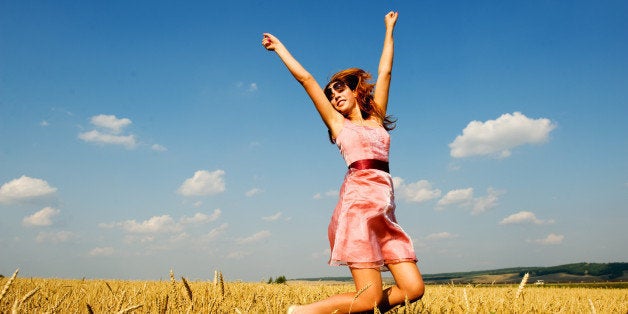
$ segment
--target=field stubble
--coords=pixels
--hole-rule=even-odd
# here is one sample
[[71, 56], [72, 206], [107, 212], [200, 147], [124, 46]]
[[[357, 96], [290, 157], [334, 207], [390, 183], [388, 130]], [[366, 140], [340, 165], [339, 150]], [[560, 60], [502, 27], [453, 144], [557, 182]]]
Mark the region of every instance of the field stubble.
[[[0, 313], [284, 313], [290, 304], [310, 303], [338, 293], [354, 291], [353, 285], [349, 283], [311, 282], [289, 282], [285, 284], [275, 284], [225, 281], [221, 273], [216, 273], [214, 281], [189, 281], [182, 277], [177, 280], [171, 271], [170, 280], [154, 281], [140, 281], [85, 279], [81, 280], [33, 278], [0, 278], [0, 284], [3, 288], [0, 298]], [[428, 285], [423, 300], [397, 307], [388, 313], [628, 313], [628, 289], [606, 288], [534, 286], [522, 281], [521, 285]]]

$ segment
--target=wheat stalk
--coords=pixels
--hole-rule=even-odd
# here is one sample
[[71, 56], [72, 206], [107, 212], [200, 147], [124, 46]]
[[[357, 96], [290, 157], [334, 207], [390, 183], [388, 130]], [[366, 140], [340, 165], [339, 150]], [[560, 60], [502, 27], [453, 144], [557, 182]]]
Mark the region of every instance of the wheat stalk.
[[470, 311], [470, 307], [468, 298], [466, 288], [463, 288], [463, 296], [465, 303], [466, 308], [466, 312], [469, 313]]
[[187, 296], [190, 302], [192, 302], [193, 296], [192, 290], [191, 289], [187, 281], [184, 277], [181, 277], [183, 284], [187, 293]]
[[118, 314], [125, 314], [135, 310], [142, 307], [144, 305], [138, 304], [140, 305], [135, 305], [119, 311]]
[[166, 314], [168, 306], [168, 301], [169, 297], [167, 294], [163, 303], [162, 303], [160, 298], [159, 303], [159, 313], [162, 314]]
[[41, 287], [38, 287], [32, 290], [28, 293], [20, 300], [16, 299], [12, 308], [12, 314], [17, 314], [19, 309], [22, 305], [25, 302], [35, 294], [40, 288]]
[[588, 301], [590, 306], [591, 312], [591, 314], [596, 314], [596, 310], [592, 301], [590, 300], [592, 299], [588, 299]]
[[3, 289], [0, 293], [0, 302], [8, 290], [11, 285], [13, 281], [16, 277], [19, 271], [19, 268], [18, 268], [9, 279], [3, 288]]
[[115, 296], [115, 294], [112, 288], [108, 282], [104, 281], [105, 284], [108, 289], [111, 293], [111, 294]]
[[350, 305], [349, 312], [350, 313], [351, 313], [352, 307], [355, 302], [361, 294], [369, 288], [370, 288], [372, 284], [370, 283], [369, 283], [362, 288], [356, 292], [356, 294], [353, 299]]
[[[126, 290], [124, 290], [123, 289], [121, 298], [118, 300], [118, 304], [117, 309], [119, 312], [122, 308], [122, 306], [124, 302], [124, 300], [126, 296]], [[114, 294], [114, 298], [117, 299], [117, 298]]]
[[183, 284], [187, 293], [187, 296], [190, 302], [189, 306], [187, 310], [187, 313], [189, 313], [192, 311], [194, 303], [193, 302], [193, 294], [191, 289], [187, 281], [184, 277], [181, 277]]
[[174, 307], [177, 308], [178, 306], [178, 296], [176, 286], [176, 279], [175, 279], [173, 270], [171, 268], [169, 275], [170, 275], [171, 283], [171, 291], [173, 295], [174, 299], [173, 298]]
[[57, 308], [59, 307], [61, 303], [71, 292], [72, 291], [68, 291], [60, 298], [59, 298], [57, 302], [53, 305], [52, 309], [44, 313], [49, 314], [55, 313]]
[[529, 277], [529, 273], [525, 273], [519, 286], [518, 290], [517, 290], [515, 299], [518, 299], [522, 292], [526, 284]]
[[221, 297], [224, 297], [225, 293], [225, 291], [224, 280], [223, 275], [221, 271], [217, 274], [219, 274], [219, 282], [220, 293]]

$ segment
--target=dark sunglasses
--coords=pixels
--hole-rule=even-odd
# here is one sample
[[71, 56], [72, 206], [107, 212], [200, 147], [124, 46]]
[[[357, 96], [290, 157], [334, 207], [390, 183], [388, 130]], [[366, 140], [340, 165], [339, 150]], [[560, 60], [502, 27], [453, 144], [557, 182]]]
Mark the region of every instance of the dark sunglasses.
[[347, 88], [347, 84], [345, 82], [341, 81], [335, 81], [327, 86], [324, 91], [326, 98], [331, 101], [333, 94], [332, 90], [338, 93], [342, 92], [343, 91]]

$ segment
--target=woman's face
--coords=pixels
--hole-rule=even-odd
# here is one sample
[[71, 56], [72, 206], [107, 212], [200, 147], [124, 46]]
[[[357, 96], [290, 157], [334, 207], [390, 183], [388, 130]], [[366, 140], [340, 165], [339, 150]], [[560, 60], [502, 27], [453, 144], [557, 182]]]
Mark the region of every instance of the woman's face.
[[350, 89], [343, 81], [334, 81], [328, 85], [328, 86], [325, 90], [325, 94], [332, 105], [338, 112], [346, 116], [355, 108], [357, 104], [355, 92]]

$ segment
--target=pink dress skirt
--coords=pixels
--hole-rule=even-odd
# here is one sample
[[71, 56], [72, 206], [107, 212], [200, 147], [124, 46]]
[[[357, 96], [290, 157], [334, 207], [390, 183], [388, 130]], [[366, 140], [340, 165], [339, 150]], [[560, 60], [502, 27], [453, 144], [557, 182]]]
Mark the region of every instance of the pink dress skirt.
[[[411, 239], [398, 224], [394, 213], [395, 209], [393, 184], [391, 175], [385, 171], [374, 169], [349, 169], [345, 176], [340, 192], [339, 199], [332, 216], [328, 229], [328, 233], [331, 249], [330, 265], [347, 265], [353, 268], [376, 268], [387, 271], [386, 265], [408, 261], [417, 262]], [[373, 159], [388, 161], [388, 155], [390, 140], [388, 132], [381, 127], [358, 126], [345, 119], [344, 126], [335, 141], [348, 165], [358, 160]]]

